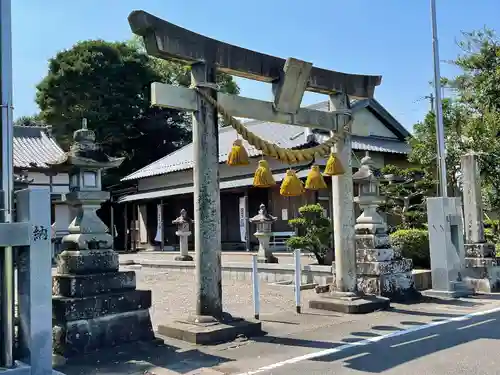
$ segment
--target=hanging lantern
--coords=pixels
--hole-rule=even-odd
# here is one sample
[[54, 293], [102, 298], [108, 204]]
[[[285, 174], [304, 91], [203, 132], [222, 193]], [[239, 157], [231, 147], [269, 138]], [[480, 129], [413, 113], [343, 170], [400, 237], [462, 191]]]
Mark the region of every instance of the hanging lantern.
[[309, 190], [315, 190], [326, 189], [327, 187], [326, 183], [321, 173], [318, 165], [313, 165], [307, 176], [306, 182], [305, 184], [305, 188]]
[[259, 160], [259, 164], [254, 176], [253, 186], [258, 187], [266, 188], [272, 186], [276, 184], [268, 163], [266, 160]]
[[242, 143], [242, 139], [236, 139], [233, 143], [231, 150], [228, 156], [227, 163], [228, 165], [233, 166], [238, 166], [247, 165], [249, 164], [249, 160], [247, 152]]
[[330, 176], [340, 175], [345, 173], [345, 171], [340, 160], [336, 154], [335, 153], [331, 153], [326, 165], [324, 172], [325, 175]]
[[284, 196], [291, 197], [298, 196], [302, 195], [305, 191], [304, 186], [301, 180], [299, 179], [294, 171], [290, 169], [286, 173], [286, 175], [282, 182], [280, 189], [280, 194]]

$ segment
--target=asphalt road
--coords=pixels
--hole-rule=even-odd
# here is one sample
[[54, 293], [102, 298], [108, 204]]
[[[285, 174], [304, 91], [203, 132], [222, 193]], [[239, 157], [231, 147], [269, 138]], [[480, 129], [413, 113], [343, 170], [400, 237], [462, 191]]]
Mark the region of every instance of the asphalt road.
[[500, 373], [499, 364], [500, 310], [488, 313], [477, 313], [477, 315], [439, 320], [427, 323], [416, 324], [408, 328], [374, 334], [369, 337], [361, 337], [350, 342], [291, 358], [240, 374], [241, 375], [330, 375], [356, 374], [419, 375], [466, 375], [494, 375]]

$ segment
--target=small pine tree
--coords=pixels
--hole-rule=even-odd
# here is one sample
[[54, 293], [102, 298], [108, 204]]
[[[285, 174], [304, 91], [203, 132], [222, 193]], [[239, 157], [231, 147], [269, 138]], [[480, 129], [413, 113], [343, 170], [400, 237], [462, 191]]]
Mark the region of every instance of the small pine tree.
[[323, 209], [320, 204], [312, 204], [300, 207], [299, 210], [300, 217], [289, 220], [288, 222], [296, 231], [297, 235], [287, 240], [287, 246], [291, 249], [300, 249], [313, 253], [320, 265], [330, 265], [333, 260], [332, 237], [333, 232], [331, 219], [325, 217]]

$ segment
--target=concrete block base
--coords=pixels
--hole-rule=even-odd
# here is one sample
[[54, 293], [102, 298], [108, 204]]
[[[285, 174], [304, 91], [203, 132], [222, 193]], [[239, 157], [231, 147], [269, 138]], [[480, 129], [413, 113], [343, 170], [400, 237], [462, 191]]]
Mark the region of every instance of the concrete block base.
[[335, 296], [329, 295], [331, 296], [322, 296], [315, 300], [311, 300], [309, 303], [309, 307], [315, 309], [339, 312], [349, 314], [366, 314], [380, 310], [384, 310], [390, 307], [390, 300], [387, 298], [375, 296], [342, 297]]
[[422, 292], [422, 295], [426, 297], [443, 298], [457, 298], [466, 297], [470, 296], [474, 294], [474, 290], [464, 283], [460, 282], [455, 282], [452, 286], [451, 290], [442, 290], [430, 289]]
[[239, 318], [231, 317], [220, 321], [210, 320], [203, 322], [198, 322], [197, 319], [189, 318], [185, 320], [177, 320], [165, 325], [158, 325], [158, 334], [168, 337], [200, 345], [207, 345], [233, 341], [238, 337], [242, 335], [248, 337], [264, 335], [260, 322], [255, 320], [247, 320]]

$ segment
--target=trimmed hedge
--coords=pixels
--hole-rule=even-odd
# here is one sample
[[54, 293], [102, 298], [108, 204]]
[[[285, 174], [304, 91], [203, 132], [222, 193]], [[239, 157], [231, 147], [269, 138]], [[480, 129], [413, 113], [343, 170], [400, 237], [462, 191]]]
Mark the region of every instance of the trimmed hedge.
[[429, 240], [428, 231], [425, 229], [401, 229], [394, 232], [390, 235], [391, 244], [395, 250], [398, 250], [402, 253], [403, 257], [412, 259], [415, 268], [430, 268], [430, 259]]

